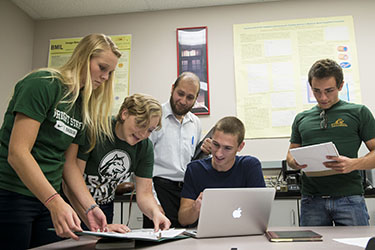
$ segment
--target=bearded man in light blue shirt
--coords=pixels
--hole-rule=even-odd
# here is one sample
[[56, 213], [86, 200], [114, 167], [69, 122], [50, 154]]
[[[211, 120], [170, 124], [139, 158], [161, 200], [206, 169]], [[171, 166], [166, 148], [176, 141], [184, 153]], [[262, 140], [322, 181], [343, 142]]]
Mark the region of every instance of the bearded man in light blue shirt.
[[[154, 159], [153, 183], [156, 194], [162, 208], [172, 224], [171, 227], [182, 227], [178, 222], [178, 212], [180, 204], [180, 194], [182, 189], [184, 176], [187, 164], [191, 161], [201, 136], [201, 126], [200, 121], [197, 116], [190, 112], [195, 103], [199, 93], [200, 87], [200, 79], [193, 73], [189, 72], [185, 72], [180, 75], [172, 86], [170, 100], [162, 105], [162, 127], [159, 131], [155, 131], [151, 134], [150, 138], [154, 146]], [[143, 227], [153, 227], [152, 222], [144, 218]]]

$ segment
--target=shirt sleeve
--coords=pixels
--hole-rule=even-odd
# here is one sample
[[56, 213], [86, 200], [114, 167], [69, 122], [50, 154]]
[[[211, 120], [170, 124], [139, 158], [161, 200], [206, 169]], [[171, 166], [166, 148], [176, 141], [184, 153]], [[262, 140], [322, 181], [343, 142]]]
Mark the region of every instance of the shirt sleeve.
[[42, 123], [46, 117], [48, 112], [53, 109], [56, 102], [61, 96], [61, 85], [59, 80], [51, 78], [49, 73], [45, 72], [36, 72], [38, 73], [33, 73], [25, 78], [22, 83], [16, 87], [16, 92], [17, 98], [15, 98], [15, 102], [13, 112], [19, 112], [25, 115]]
[[361, 108], [360, 113], [361, 120], [360, 125], [360, 131], [359, 131], [361, 139], [365, 142], [371, 139], [375, 138], [375, 121], [373, 116], [371, 112], [367, 107], [363, 105]]
[[79, 145], [80, 146], [85, 145], [86, 143], [86, 129], [84, 128], [85, 129], [81, 129], [73, 141], [73, 143], [75, 143]]
[[302, 144], [302, 140], [301, 136], [299, 132], [298, 124], [300, 119], [300, 115], [297, 115], [294, 120], [292, 126], [292, 130], [291, 134], [290, 143]]
[[154, 152], [152, 142], [148, 139], [147, 139], [143, 141], [140, 148], [140, 152], [137, 152], [137, 156], [135, 174], [136, 176], [146, 178], [152, 178], [154, 161]]
[[88, 159], [90, 155], [90, 152], [87, 152], [89, 148], [90, 147], [89, 142], [87, 138], [84, 138], [84, 143], [81, 145], [80, 145], [78, 150], [77, 157], [78, 158], [82, 160], [87, 162]]

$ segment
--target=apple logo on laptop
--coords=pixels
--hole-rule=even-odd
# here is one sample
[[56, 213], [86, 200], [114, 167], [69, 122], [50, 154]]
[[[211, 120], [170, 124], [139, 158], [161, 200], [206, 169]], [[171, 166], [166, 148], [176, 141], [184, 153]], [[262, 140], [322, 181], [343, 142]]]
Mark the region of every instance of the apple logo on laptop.
[[241, 215], [242, 211], [240, 207], [236, 209], [235, 209], [232, 214], [233, 218], [236, 218], [234, 219], [239, 218], [241, 217]]

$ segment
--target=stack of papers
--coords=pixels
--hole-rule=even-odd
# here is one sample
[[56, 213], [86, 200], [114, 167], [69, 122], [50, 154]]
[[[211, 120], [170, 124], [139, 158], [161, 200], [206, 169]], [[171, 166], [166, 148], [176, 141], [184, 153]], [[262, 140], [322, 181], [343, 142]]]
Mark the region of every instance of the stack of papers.
[[327, 162], [331, 161], [325, 157], [328, 156], [340, 156], [333, 142], [324, 143], [318, 144], [302, 147], [290, 149], [291, 154], [299, 165], [306, 165], [308, 166], [302, 170], [305, 172], [311, 172], [332, 171], [337, 174], [337, 172], [328, 168], [324, 166], [323, 162]]

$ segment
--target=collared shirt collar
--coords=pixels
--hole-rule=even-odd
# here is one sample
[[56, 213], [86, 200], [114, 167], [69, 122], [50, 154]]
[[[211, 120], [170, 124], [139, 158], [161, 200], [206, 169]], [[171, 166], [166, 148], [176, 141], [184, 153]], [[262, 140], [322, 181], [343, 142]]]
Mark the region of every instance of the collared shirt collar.
[[[165, 106], [165, 109], [163, 111], [163, 116], [166, 118], [170, 116], [173, 116], [177, 121], [177, 119], [174, 114], [171, 107], [170, 102], [171, 101], [168, 101]], [[192, 115], [193, 115], [190, 111], [186, 114], [185, 115], [183, 119], [183, 122], [181, 123], [190, 122], [188, 121], [193, 121]]]

